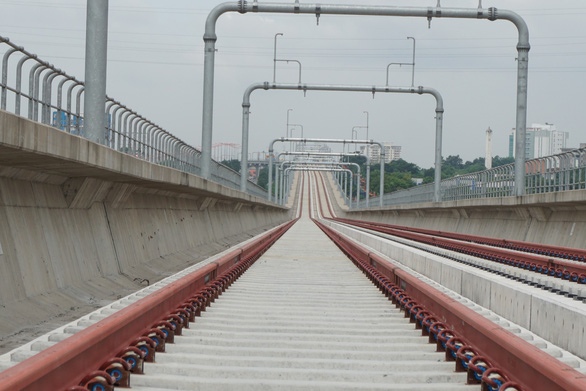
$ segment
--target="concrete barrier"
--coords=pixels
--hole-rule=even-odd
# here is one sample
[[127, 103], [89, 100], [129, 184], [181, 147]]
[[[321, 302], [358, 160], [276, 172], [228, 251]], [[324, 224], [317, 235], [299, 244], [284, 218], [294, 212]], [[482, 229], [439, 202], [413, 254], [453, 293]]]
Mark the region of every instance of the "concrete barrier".
[[27, 340], [38, 332], [44, 331], [146, 285], [289, 219], [289, 210], [196, 176], [134, 158], [78, 137], [6, 112], [0, 112], [0, 339], [0, 352]]
[[[372, 221], [421, 228], [479, 235], [570, 247], [586, 249], [586, 208], [586, 190], [573, 190], [563, 192], [529, 195], [518, 197], [489, 198], [435, 203], [426, 203], [372, 208], [365, 210], [347, 211], [341, 204], [339, 197], [335, 197], [334, 205], [339, 217]], [[336, 193], [331, 177], [328, 182], [331, 193]]]

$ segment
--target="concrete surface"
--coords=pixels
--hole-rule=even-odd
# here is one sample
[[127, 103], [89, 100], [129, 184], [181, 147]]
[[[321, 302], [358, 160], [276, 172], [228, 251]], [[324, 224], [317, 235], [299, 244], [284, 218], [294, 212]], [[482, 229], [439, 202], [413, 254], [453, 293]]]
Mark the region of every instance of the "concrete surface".
[[167, 345], [167, 352], [157, 356], [155, 364], [145, 364], [145, 375], [132, 378], [132, 388], [137, 391], [154, 390], [255, 390], [279, 389], [300, 390], [379, 389], [408, 390], [467, 390], [464, 373], [454, 373], [454, 363], [443, 362], [444, 354], [436, 350], [403, 314], [382, 295], [307, 216], [308, 197], [303, 202], [304, 216], [210, 307], [181, 337], [176, 337], [174, 345]]
[[243, 240], [289, 219], [289, 209], [274, 206], [263, 200], [180, 171], [146, 162], [52, 128], [0, 110], [0, 353], [33, 337], [186, 267]]

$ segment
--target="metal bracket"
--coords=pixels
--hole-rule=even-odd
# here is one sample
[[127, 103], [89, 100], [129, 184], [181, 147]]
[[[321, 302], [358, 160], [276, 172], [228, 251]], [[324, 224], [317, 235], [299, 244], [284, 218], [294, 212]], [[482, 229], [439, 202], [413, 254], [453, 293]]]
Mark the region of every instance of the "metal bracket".
[[299, 0], [296, 0], [294, 6], [294, 13], [298, 14], [300, 11], [300, 5]]
[[428, 28], [429, 30], [431, 27], [431, 23], [433, 15], [433, 8], [428, 8], [427, 12]]
[[258, 1], [256, 0], [254, 0], [252, 6], [252, 11], [254, 12], [258, 12]]
[[372, 96], [374, 100], [375, 97], [376, 88], [374, 85], [372, 88]]
[[319, 20], [321, 12], [321, 6], [317, 5], [315, 10], [316, 14], [316, 20], [318, 27], [319, 25]]

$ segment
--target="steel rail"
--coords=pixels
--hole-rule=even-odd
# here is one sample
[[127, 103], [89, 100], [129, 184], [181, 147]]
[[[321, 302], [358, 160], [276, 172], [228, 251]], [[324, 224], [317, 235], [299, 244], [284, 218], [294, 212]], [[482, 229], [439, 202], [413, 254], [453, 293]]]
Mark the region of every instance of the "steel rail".
[[[170, 284], [95, 324], [81, 331], [0, 374], [0, 391], [51, 389], [56, 390], [72, 389], [81, 390], [92, 389], [93, 385], [113, 387], [116, 379], [108, 371], [107, 363], [121, 357], [127, 364], [133, 359], [133, 373], [142, 373], [142, 359], [154, 361], [155, 350], [164, 344], [165, 339], [161, 339], [161, 332], [172, 342], [173, 335], [180, 335], [181, 325], [191, 320], [220, 294], [223, 289], [241, 273], [298, 220], [295, 219], [281, 225], [258, 238], [230, 252], [219, 259]], [[119, 362], [125, 369], [128, 365]], [[123, 355], [135, 351], [134, 355]], [[116, 370], [123, 371], [119, 365]]]
[[343, 219], [348, 222], [357, 221], [377, 226], [402, 230], [412, 232], [443, 237], [482, 244], [504, 248], [512, 250], [565, 259], [583, 262], [586, 262], [586, 250], [582, 249], [528, 242], [515, 240], [495, 238], [491, 237], [443, 231], [415, 228], [404, 226], [349, 219]]
[[[497, 325], [460, 303], [374, 253], [322, 223], [312, 219], [373, 282], [398, 307], [405, 311], [405, 316], [410, 318], [422, 331], [422, 335], [429, 335], [430, 342], [436, 343], [439, 350], [446, 352], [446, 360], [455, 361], [456, 371], [466, 371], [468, 375], [468, 382], [482, 384], [482, 390], [580, 391], [586, 389], [586, 376]], [[506, 366], [506, 371], [491, 364]], [[317, 198], [321, 209], [321, 198]]]
[[[488, 248], [486, 246], [467, 242], [463, 243], [454, 239], [450, 239], [413, 232], [378, 226], [365, 222], [354, 221], [350, 224], [360, 227], [392, 235], [465, 254], [500, 263], [526, 270], [582, 284], [586, 284], [586, 264], [584, 263], [553, 259], [549, 259], [536, 255], [521, 253], [516, 251], [494, 247]], [[344, 222], [344, 219], [336, 219], [337, 221]]]

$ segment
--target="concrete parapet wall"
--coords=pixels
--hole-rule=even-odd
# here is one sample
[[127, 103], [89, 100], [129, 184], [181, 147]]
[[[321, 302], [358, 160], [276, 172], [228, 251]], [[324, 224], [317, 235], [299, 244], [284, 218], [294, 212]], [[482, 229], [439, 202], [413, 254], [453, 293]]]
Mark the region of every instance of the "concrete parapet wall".
[[[463, 233], [478, 235], [585, 249], [586, 243], [586, 190], [575, 190], [570, 191], [513, 197], [494, 198], [404, 205], [353, 211], [346, 211], [340, 206], [340, 201], [336, 198], [336, 211], [339, 217], [365, 220], [412, 227]], [[335, 185], [330, 181], [330, 190]]]
[[66, 321], [110, 300], [133, 291], [289, 219], [289, 210], [196, 176], [146, 162], [41, 124], [0, 111], [0, 351], [15, 346], [2, 340], [8, 338], [13, 339], [22, 330], [44, 322]]

